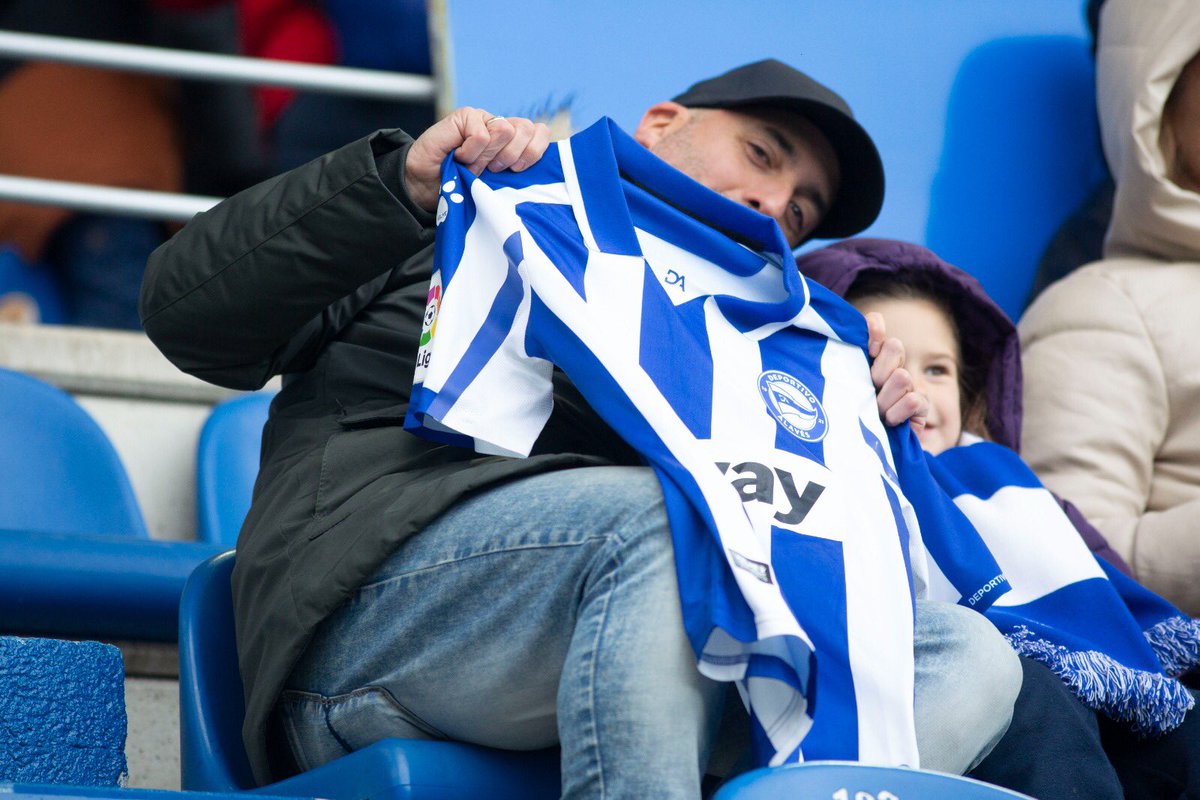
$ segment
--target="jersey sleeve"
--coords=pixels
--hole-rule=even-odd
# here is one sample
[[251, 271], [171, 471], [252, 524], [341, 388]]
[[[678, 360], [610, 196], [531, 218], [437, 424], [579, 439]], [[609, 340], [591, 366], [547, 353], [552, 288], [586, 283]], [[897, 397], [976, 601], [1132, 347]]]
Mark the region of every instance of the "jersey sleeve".
[[422, 437], [471, 448], [483, 454], [527, 457], [552, 410], [552, 364], [527, 354], [531, 293], [520, 268], [523, 261], [522, 233], [512, 190], [497, 191], [449, 158], [444, 165], [437, 214], [438, 224], [433, 271], [422, 328], [406, 429]]

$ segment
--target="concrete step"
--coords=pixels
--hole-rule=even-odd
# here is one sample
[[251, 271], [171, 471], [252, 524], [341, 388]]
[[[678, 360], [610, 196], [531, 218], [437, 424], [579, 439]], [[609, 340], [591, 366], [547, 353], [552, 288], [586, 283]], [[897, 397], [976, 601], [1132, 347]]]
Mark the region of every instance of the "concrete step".
[[128, 736], [126, 744], [126, 755], [128, 763], [128, 787], [180, 790], [179, 690], [177, 678], [129, 677], [125, 683]]

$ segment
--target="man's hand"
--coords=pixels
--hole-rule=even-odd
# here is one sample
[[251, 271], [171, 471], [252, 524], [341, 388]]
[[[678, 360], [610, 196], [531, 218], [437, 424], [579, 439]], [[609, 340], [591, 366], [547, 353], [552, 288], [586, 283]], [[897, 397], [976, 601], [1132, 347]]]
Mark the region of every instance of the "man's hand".
[[887, 337], [883, 317], [877, 312], [870, 312], [865, 315], [868, 328], [868, 354], [872, 357], [871, 376], [877, 391], [877, 401], [880, 414], [887, 424], [895, 426], [907, 420], [918, 433], [923, 429], [929, 409], [929, 401], [924, 395], [916, 391], [912, 377], [904, 367], [905, 351], [899, 339]]
[[410, 197], [416, 205], [432, 213], [436, 209], [442, 162], [451, 151], [455, 151], [455, 159], [477, 176], [486, 168], [494, 172], [508, 169], [522, 171], [540, 159], [550, 142], [549, 130], [545, 125], [522, 118], [508, 118], [494, 115], [481, 109], [465, 107], [456, 110], [432, 126], [416, 139], [408, 151], [405, 168], [405, 184]]

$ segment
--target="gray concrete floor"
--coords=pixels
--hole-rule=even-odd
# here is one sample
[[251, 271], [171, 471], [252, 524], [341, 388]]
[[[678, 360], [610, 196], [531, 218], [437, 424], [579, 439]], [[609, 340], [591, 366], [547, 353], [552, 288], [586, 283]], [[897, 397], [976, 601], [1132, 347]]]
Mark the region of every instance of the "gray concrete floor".
[[178, 680], [168, 678], [129, 677], [125, 683], [128, 730], [126, 753], [129, 768], [128, 787], [176, 790], [180, 790], [180, 772]]

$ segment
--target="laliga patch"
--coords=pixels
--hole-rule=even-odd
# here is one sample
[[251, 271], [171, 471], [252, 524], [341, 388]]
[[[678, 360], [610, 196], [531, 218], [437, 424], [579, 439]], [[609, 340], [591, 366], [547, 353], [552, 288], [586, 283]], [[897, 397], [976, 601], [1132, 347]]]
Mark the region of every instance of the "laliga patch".
[[430, 362], [432, 341], [435, 335], [438, 315], [442, 297], [442, 290], [440, 270], [434, 273], [431, 280], [425, 311], [423, 317], [423, 326], [419, 341], [414, 382], [419, 383], [423, 382], [423, 377]]
[[425, 346], [430, 342], [435, 334], [438, 313], [440, 309], [441, 298], [440, 271], [433, 276], [431, 287], [427, 296], [427, 302], [423, 318], [423, 326], [419, 346]]
[[828, 419], [822, 405], [814, 393], [792, 375], [778, 370], [771, 370], [762, 373], [759, 378], [758, 385], [767, 410], [783, 428], [800, 440], [807, 442], [817, 442], [824, 438], [828, 430]]

